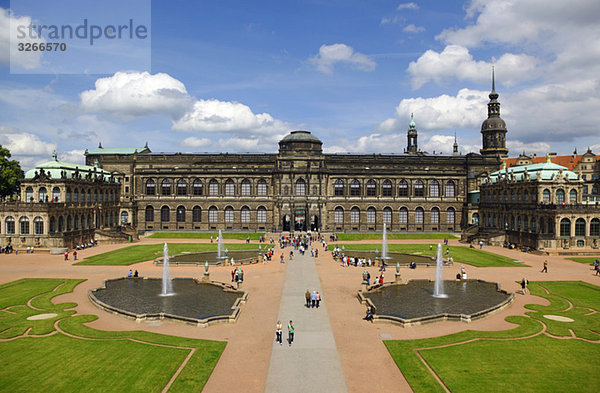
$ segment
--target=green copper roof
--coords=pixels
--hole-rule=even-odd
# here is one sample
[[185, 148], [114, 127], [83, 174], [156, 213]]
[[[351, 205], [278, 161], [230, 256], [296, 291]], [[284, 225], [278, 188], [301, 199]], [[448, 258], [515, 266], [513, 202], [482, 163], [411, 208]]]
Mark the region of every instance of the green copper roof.
[[87, 152], [88, 155], [129, 155], [139, 153], [151, 153], [150, 149], [146, 146], [144, 147], [124, 147], [108, 148], [104, 148], [100, 147], [93, 150]]
[[74, 172], [78, 169], [83, 178], [88, 173], [94, 173], [94, 169], [96, 175], [103, 175], [105, 181], [110, 181], [111, 173], [98, 167], [70, 163], [59, 161], [54, 153], [53, 160], [38, 165], [34, 168], [29, 170], [25, 173], [25, 179], [34, 179], [36, 172], [40, 174], [40, 169], [44, 169], [44, 172], [53, 179], [60, 179], [62, 170], [66, 172], [66, 178], [71, 179]]
[[489, 176], [489, 179], [493, 184], [499, 180], [500, 176], [504, 178], [512, 174], [513, 178], [517, 181], [522, 181], [527, 173], [530, 179], [537, 179], [539, 173], [539, 179], [544, 180], [550, 180], [557, 177], [561, 171], [563, 177], [569, 180], [578, 180], [578, 175], [573, 172], [568, 170], [566, 167], [552, 163], [548, 158], [547, 162], [528, 165], [509, 167], [511, 168], [504, 168], [498, 171], [494, 172]]

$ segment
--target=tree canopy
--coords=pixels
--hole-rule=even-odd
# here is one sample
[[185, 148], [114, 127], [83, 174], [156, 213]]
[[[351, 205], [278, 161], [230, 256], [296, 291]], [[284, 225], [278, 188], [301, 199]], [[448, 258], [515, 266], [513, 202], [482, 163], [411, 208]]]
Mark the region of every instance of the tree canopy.
[[0, 145], [0, 196], [4, 197], [12, 195], [17, 189], [19, 181], [23, 176], [23, 172], [18, 161], [14, 160], [8, 160], [12, 157], [10, 151]]

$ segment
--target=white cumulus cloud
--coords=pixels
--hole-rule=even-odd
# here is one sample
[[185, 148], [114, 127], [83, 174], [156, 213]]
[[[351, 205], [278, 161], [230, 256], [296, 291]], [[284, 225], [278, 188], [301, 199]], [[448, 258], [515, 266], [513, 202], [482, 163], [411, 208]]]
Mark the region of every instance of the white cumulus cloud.
[[[482, 83], [490, 82], [491, 63], [483, 61], [475, 61], [467, 48], [459, 45], [449, 45], [440, 53], [428, 49], [418, 60], [409, 64], [408, 72], [411, 76], [411, 84], [416, 90], [429, 81], [433, 81], [439, 84], [451, 79], [466, 80]], [[534, 71], [538, 61], [534, 57], [524, 54], [518, 54], [505, 53], [496, 62], [497, 68], [501, 73], [501, 82], [506, 85], [511, 85], [516, 82], [536, 76]]]
[[40, 66], [43, 52], [39, 51], [18, 51], [18, 43], [27, 43], [31, 44], [36, 43], [44, 43], [45, 41], [34, 32], [32, 37], [29, 36], [28, 28], [23, 38], [17, 29], [22, 26], [26, 28], [33, 23], [30, 16], [14, 16], [11, 11], [0, 7], [0, 64], [11, 64], [12, 66], [21, 67], [28, 70], [36, 68]]
[[334, 68], [337, 63], [346, 64], [361, 71], [373, 71], [376, 67], [376, 63], [368, 56], [359, 52], [355, 52], [353, 48], [345, 44], [338, 43], [330, 45], [322, 45], [319, 50], [319, 53], [310, 59], [320, 72], [327, 74], [331, 74]]
[[401, 11], [402, 10], [407, 9], [414, 10], [418, 10], [419, 8], [419, 7], [416, 3], [412, 2], [407, 2], [409, 3], [402, 3], [397, 6], [397, 10]]
[[151, 74], [147, 72], [117, 72], [112, 76], [96, 80], [94, 89], [85, 91], [80, 94], [81, 105], [84, 110], [91, 112], [104, 112], [125, 118], [144, 116], [155, 114], [167, 114], [174, 118], [179, 117], [189, 109], [193, 100], [188, 94], [184, 84], [178, 80], [165, 73]]
[[287, 124], [279, 120], [273, 118], [270, 114], [266, 113], [255, 114], [248, 106], [240, 103], [215, 100], [198, 100], [194, 103], [193, 108], [173, 123], [173, 129], [178, 131], [227, 132], [237, 133], [244, 132], [251, 132], [257, 134], [267, 134], [280, 133], [290, 128]]
[[210, 146], [213, 142], [209, 139], [207, 138], [187, 137], [189, 138], [185, 138], [181, 143], [181, 146], [197, 148], [206, 147]]
[[11, 153], [16, 156], [28, 156], [45, 155], [49, 158], [54, 150], [56, 149], [56, 144], [42, 141], [37, 135], [20, 130], [12, 127], [0, 126], [0, 145], [9, 149]]
[[424, 30], [426, 29], [422, 26], [417, 26], [413, 24], [409, 24], [403, 28], [403, 31], [409, 33], [418, 33], [426, 31]]

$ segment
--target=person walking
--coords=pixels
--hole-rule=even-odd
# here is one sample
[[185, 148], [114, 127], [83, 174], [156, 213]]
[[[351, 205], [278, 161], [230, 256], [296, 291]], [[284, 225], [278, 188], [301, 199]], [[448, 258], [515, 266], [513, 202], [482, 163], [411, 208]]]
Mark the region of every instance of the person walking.
[[549, 273], [548, 272], [548, 262], [549, 261], [545, 260], [543, 266], [543, 268], [541, 272]]
[[524, 295], [527, 293], [527, 288], [528, 280], [525, 278], [523, 278], [521, 282], [522, 292], [523, 296]]
[[314, 308], [316, 304], [316, 291], [313, 291], [311, 294], [311, 307]]
[[73, 251], [73, 260], [76, 261], [77, 261], [77, 251]]
[[294, 339], [295, 327], [292, 320], [290, 320], [288, 324], [288, 340], [289, 346], [291, 346]]
[[308, 308], [310, 308], [311, 304], [311, 294], [309, 290], [307, 288], [306, 294], [305, 292], [306, 306]]
[[316, 292], [316, 296], [315, 294], [316, 300], [316, 308], [319, 308], [321, 299], [321, 296], [319, 292]]
[[281, 346], [282, 344], [282, 324], [280, 320], [279, 320], [276, 325], [276, 340]]

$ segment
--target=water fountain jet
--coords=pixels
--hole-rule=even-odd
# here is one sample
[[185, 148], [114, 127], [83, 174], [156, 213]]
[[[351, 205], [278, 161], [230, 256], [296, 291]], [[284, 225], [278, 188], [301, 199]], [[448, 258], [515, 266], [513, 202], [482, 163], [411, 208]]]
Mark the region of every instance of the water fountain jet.
[[434, 287], [433, 297], [440, 298], [447, 298], [448, 296], [444, 290], [443, 269], [442, 248], [441, 244], [438, 244], [436, 260], [436, 271]]
[[169, 261], [168, 248], [166, 241], [163, 248], [163, 267], [162, 286], [162, 290], [160, 296], [172, 296], [174, 295], [172, 283], [170, 275]]

